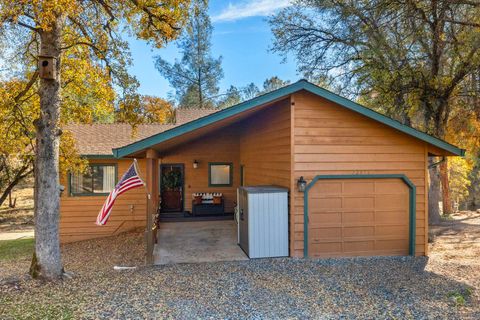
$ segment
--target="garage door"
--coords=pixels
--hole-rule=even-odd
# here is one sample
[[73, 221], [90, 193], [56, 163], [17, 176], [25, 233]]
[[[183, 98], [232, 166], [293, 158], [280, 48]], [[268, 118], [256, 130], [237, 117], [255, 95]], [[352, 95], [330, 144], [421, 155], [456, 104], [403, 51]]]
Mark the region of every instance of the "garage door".
[[355, 179], [319, 180], [311, 187], [308, 193], [308, 256], [313, 257], [360, 256], [391, 255], [409, 255], [409, 188], [402, 179], [394, 178], [392, 179]]

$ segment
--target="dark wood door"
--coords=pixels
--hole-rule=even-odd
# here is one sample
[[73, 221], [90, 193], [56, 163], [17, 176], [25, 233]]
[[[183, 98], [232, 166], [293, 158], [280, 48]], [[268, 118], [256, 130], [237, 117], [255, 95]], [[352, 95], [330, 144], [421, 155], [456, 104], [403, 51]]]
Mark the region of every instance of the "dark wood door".
[[160, 203], [161, 212], [182, 212], [184, 209], [183, 203], [184, 193], [184, 164], [162, 164], [160, 168], [160, 191], [161, 205]]

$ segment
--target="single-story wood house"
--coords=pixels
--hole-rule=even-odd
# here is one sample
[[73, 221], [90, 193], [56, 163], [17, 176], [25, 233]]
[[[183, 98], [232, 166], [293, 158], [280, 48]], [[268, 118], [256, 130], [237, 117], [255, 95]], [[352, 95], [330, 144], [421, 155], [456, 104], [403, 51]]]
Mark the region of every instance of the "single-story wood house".
[[[112, 235], [136, 227], [148, 225], [150, 231], [154, 215], [159, 207], [166, 211], [193, 212], [195, 194], [221, 194], [225, 213], [234, 211], [237, 188], [242, 185], [278, 185], [289, 189], [289, 252], [292, 257], [318, 257], [370, 255], [427, 255], [428, 215], [427, 210], [428, 160], [430, 156], [464, 156], [464, 150], [412, 128], [317, 86], [304, 80], [300, 81], [223, 110], [179, 110], [176, 123], [171, 125], [140, 125], [134, 137], [130, 127], [124, 124], [98, 125], [71, 125], [67, 127], [76, 137], [79, 151], [90, 160], [92, 172], [83, 176], [73, 175], [62, 177], [62, 183], [67, 187], [61, 198], [61, 212], [60, 233], [63, 242]], [[153, 200], [148, 202], [142, 188], [129, 191], [118, 198], [107, 226], [99, 227], [93, 224], [106, 196], [134, 158], [138, 159], [141, 171]], [[173, 181], [179, 186], [176, 200], [168, 195], [167, 185]], [[304, 191], [299, 191], [299, 182], [302, 178], [307, 183]]]

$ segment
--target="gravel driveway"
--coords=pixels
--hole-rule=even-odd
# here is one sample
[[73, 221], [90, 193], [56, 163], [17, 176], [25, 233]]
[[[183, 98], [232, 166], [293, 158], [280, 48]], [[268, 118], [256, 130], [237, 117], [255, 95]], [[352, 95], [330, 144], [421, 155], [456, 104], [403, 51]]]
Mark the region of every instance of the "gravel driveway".
[[[102, 292], [100, 304], [88, 303], [84, 316], [106, 318], [171, 318], [182, 319], [195, 318], [264, 319], [293, 318], [352, 319], [364, 318], [406, 318], [425, 319], [446, 318], [453, 319], [467, 316], [462, 310], [452, 305], [447, 295], [451, 292], [460, 292], [466, 289], [466, 285], [435, 274], [423, 271], [426, 262], [424, 258], [377, 258], [371, 259], [317, 260], [272, 259], [226, 263], [210, 263], [156, 267], [119, 275], [111, 286]], [[480, 318], [480, 313], [476, 309], [469, 316]]]
[[[463, 229], [454, 234], [439, 235], [431, 249], [431, 259], [420, 257], [331, 259], [315, 260], [294, 259], [290, 258], [210, 263], [168, 265], [153, 267], [142, 267], [132, 271], [113, 271], [113, 265], [141, 265], [143, 260], [143, 233], [122, 235], [115, 237], [75, 243], [63, 246], [65, 269], [74, 273], [74, 278], [60, 283], [45, 283], [20, 276], [29, 267], [29, 257], [9, 263], [0, 261], [0, 319], [161, 319], [165, 318], [178, 319], [373, 319], [480, 319], [480, 242], [477, 233], [464, 233]], [[466, 230], [480, 230], [480, 224], [471, 224]], [[460, 296], [465, 300], [461, 303], [452, 299]], [[460, 223], [472, 223], [470, 219]], [[14, 277], [18, 280], [5, 280]]]

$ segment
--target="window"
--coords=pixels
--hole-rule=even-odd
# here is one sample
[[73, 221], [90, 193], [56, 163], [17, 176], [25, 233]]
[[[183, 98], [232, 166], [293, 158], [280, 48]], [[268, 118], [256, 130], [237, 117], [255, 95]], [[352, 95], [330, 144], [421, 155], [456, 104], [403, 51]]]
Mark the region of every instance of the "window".
[[209, 186], [232, 186], [232, 177], [233, 167], [232, 163], [209, 163]]
[[70, 175], [70, 193], [73, 195], [86, 195], [107, 194], [114, 189], [116, 181], [116, 165], [112, 164], [104, 165], [106, 164], [91, 164], [85, 173], [79, 174], [75, 173]]

